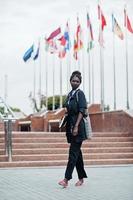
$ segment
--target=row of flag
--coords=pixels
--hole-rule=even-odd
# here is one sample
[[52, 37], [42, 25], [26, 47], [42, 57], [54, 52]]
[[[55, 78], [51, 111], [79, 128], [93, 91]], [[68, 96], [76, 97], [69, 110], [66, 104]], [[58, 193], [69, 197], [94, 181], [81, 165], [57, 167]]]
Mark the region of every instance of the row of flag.
[[[68, 50], [69, 51], [71, 47], [71, 46], [69, 26], [68, 21], [63, 35], [61, 32], [61, 28], [60, 27], [55, 30], [50, 34], [48, 38], [45, 38], [45, 49], [46, 51], [52, 53], [50, 54], [57, 53], [58, 53], [59, 58], [64, 58]], [[77, 26], [75, 35], [74, 39], [73, 50], [73, 55], [76, 60], [78, 59], [78, 53], [83, 47], [82, 28], [78, 16], [77, 18]], [[99, 29], [99, 39], [98, 39], [100, 46], [104, 47], [104, 43], [103, 34], [104, 29], [107, 24], [106, 19], [101, 9], [100, 5], [98, 5], [98, 9]], [[39, 47], [35, 48], [35, 45], [31, 45], [31, 46], [25, 53], [23, 57], [23, 59], [25, 62], [32, 57], [34, 61], [35, 60], [39, 57], [40, 42], [38, 42], [38, 46]], [[94, 42], [93, 31], [89, 13], [87, 13], [87, 23], [88, 35], [88, 39], [87, 52], [89, 52], [94, 46]], [[116, 36], [117, 35], [122, 41], [124, 39], [124, 35], [122, 31], [122, 30], [113, 14], [112, 15], [112, 30]], [[125, 8], [124, 10], [124, 25], [127, 29], [129, 32], [133, 34], [133, 28], [130, 21]]]

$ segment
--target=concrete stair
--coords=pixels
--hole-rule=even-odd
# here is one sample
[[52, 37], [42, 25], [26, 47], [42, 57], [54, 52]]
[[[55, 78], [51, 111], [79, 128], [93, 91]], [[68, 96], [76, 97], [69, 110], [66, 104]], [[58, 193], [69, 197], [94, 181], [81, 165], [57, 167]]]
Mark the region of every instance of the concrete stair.
[[[51, 166], [62, 166], [66, 165], [68, 156], [68, 148], [69, 146], [66, 141], [65, 133], [58, 133], [60, 132], [55, 133], [51, 132], [47, 133], [41, 132], [14, 132], [12, 135], [12, 162], [8, 162], [8, 158], [5, 154], [4, 133], [0, 132], [0, 167], [28, 167]], [[84, 142], [82, 148], [84, 159], [85, 165], [101, 165], [124, 164], [133, 164], [133, 134], [124, 133], [118, 132], [93, 132], [93, 138]]]

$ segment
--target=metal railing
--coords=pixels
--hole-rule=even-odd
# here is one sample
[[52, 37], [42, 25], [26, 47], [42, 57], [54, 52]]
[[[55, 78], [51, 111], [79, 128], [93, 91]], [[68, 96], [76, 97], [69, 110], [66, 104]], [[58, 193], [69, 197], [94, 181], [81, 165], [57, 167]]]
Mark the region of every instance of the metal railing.
[[2, 103], [4, 105], [6, 112], [3, 114], [0, 113], [0, 118], [4, 121], [4, 125], [5, 139], [5, 152], [8, 157], [8, 161], [11, 162], [12, 160], [12, 125], [14, 121], [15, 123], [16, 118], [15, 114], [13, 112], [10, 108], [0, 96], [0, 103]]
[[5, 138], [5, 150], [6, 154], [8, 157], [8, 161], [11, 162], [12, 160], [12, 120], [10, 119], [5, 119], [4, 122]]

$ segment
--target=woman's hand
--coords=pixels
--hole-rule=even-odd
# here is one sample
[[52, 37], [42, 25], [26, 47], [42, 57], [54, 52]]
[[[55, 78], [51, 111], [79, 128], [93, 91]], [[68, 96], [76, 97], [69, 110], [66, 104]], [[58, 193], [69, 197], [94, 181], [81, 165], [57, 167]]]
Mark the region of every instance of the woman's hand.
[[73, 136], [77, 136], [78, 134], [78, 126], [75, 126], [73, 130], [73, 134], [72, 132]]

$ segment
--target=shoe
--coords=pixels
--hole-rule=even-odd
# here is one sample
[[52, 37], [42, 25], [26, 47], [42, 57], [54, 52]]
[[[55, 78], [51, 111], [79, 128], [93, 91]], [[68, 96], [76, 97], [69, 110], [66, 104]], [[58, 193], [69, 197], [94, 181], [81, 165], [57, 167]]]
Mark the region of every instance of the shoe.
[[78, 182], [76, 182], [75, 186], [79, 186], [83, 185], [84, 180], [83, 179], [79, 179]]
[[66, 179], [62, 179], [64, 180], [61, 180], [58, 184], [64, 187], [65, 189], [68, 185], [68, 181]]

